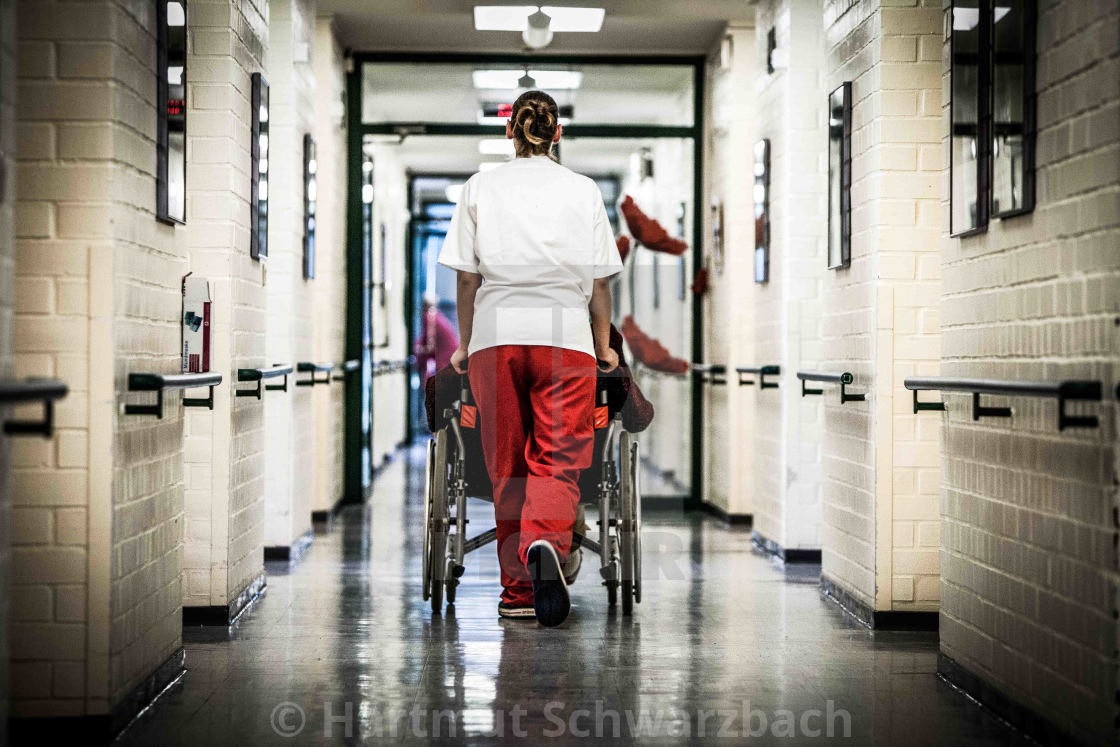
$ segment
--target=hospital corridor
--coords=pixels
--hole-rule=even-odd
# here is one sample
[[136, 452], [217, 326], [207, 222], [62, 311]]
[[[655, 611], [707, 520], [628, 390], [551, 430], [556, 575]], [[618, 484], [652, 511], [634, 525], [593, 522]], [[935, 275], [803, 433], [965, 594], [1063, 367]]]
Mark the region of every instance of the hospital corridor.
[[540, 7], [509, 0], [0, 0], [0, 745], [573, 744], [1117, 745], [1120, 733], [1120, 0], [558, 0]]

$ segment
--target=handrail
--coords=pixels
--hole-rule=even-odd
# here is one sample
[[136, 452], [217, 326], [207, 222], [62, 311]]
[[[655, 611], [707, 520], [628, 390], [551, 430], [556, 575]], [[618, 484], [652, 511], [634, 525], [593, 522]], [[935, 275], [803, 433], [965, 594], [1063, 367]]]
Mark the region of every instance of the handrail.
[[1066, 401], [1102, 401], [1102, 383], [1097, 380], [1063, 380], [1054, 382], [998, 380], [944, 377], [909, 377], [904, 380], [904, 386], [913, 392], [913, 411], [945, 410], [945, 402], [921, 402], [918, 397], [918, 391], [936, 391], [972, 394], [972, 413], [974, 422], [983, 417], [1012, 417], [1011, 407], [988, 407], [981, 404], [980, 395], [1051, 398], [1058, 400], [1058, 427], [1060, 431], [1068, 427], [1099, 428], [1099, 417], [1094, 415], [1068, 415], [1065, 407]]
[[[262, 397], [263, 390], [278, 391], [288, 391], [288, 377], [292, 372], [292, 366], [286, 366], [278, 364], [271, 367], [263, 368], [244, 368], [238, 369], [237, 382], [256, 382], [255, 388], [235, 390], [235, 397], [256, 397], [259, 401]], [[262, 391], [262, 382], [266, 379], [275, 378], [283, 376], [282, 384], [264, 385]]]
[[[334, 367], [332, 363], [317, 363], [304, 361], [296, 363], [296, 369], [297, 373], [310, 373], [310, 378], [301, 380], [297, 379], [296, 386], [302, 387], [323, 384], [329, 385], [331, 381], [331, 373]], [[317, 373], [324, 373], [327, 375], [323, 378], [317, 378]]]
[[204, 398], [196, 398], [182, 397], [183, 407], [205, 407], [213, 411], [214, 398], [213, 391], [215, 386], [221, 384], [223, 378], [221, 373], [211, 372], [197, 373], [166, 374], [148, 373], [130, 373], [128, 377], [128, 391], [157, 392], [157, 399], [155, 405], [143, 405], [125, 404], [125, 414], [154, 415], [161, 420], [163, 411], [163, 391], [176, 390], [204, 387], [208, 387], [208, 396]]
[[334, 368], [340, 372], [332, 376], [334, 381], [344, 381], [347, 375], [360, 369], [361, 362], [357, 359], [350, 359], [336, 364]]
[[695, 373], [698, 374], [702, 382], [715, 385], [725, 385], [727, 382], [726, 375], [727, 369], [726, 365], [718, 364], [692, 363], [689, 368]]
[[811, 381], [825, 383], [840, 384], [841, 404], [851, 401], [865, 401], [865, 394], [848, 394], [846, 388], [854, 382], [854, 376], [848, 372], [837, 373], [810, 371], [799, 371], [795, 373], [802, 385], [802, 396], [823, 394], [823, 389], [811, 389], [806, 386], [806, 382]]
[[39, 401], [43, 404], [43, 419], [38, 421], [11, 420], [4, 422], [3, 431], [9, 435], [41, 435], [49, 439], [53, 433], [53, 423], [54, 401], [65, 397], [69, 391], [67, 385], [60, 380], [41, 378], [29, 378], [21, 381], [15, 380], [0, 381], [0, 404], [14, 404]]
[[377, 361], [373, 363], [372, 375], [374, 377], [399, 371], [406, 371], [410, 365], [409, 359], [402, 359], [393, 361], [385, 360]]
[[633, 370], [638, 373], [645, 373], [655, 377], [668, 378], [676, 379], [680, 380], [688, 378], [688, 374], [657, 370], [641, 363], [637, 363], [633, 366]]
[[744, 379], [744, 375], [757, 375], [760, 390], [770, 388], [779, 388], [778, 382], [767, 382], [766, 376], [780, 376], [780, 366], [776, 365], [763, 365], [759, 366], [736, 367], [735, 371], [739, 374], [739, 386], [748, 385], [754, 385], [755, 381]]

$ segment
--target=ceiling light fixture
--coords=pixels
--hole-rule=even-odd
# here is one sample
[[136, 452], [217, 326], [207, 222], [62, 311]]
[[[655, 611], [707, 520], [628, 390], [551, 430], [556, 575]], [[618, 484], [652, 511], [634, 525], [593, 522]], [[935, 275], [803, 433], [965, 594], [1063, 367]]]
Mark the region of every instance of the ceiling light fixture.
[[548, 90], [571, 90], [578, 89], [582, 82], [583, 72], [559, 70], [473, 70], [472, 77], [474, 88], [482, 90], [517, 90], [520, 86], [520, 82], [527, 73], [536, 86]]
[[526, 28], [522, 33], [522, 39], [529, 49], [541, 49], [549, 45], [553, 39], [554, 33], [551, 27], [551, 16], [539, 10], [528, 16]]
[[605, 10], [601, 8], [581, 7], [567, 7], [527, 5], [523, 6], [475, 6], [473, 10], [475, 29], [482, 31], [512, 31], [521, 32], [527, 29], [529, 17], [535, 13], [542, 12], [551, 18], [550, 28], [553, 32], [568, 33], [593, 33], [601, 30], [605, 17]]

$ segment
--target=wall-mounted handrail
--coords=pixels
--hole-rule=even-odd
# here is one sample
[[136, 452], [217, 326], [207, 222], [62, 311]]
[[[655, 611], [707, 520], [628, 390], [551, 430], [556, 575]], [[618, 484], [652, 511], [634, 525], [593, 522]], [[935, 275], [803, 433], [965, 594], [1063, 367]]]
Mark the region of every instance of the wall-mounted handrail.
[[836, 373], [809, 371], [798, 371], [796, 374], [802, 385], [802, 396], [823, 394], [823, 389], [810, 389], [805, 384], [810, 381], [823, 383], [840, 384], [841, 405], [850, 401], [865, 401], [865, 394], [848, 394], [846, 388], [854, 382], [854, 376], [848, 372]]
[[39, 401], [43, 406], [43, 418], [39, 421], [9, 420], [3, 424], [4, 433], [11, 435], [41, 435], [49, 439], [53, 433], [54, 401], [65, 397], [69, 391], [67, 385], [59, 380], [43, 378], [30, 378], [21, 380], [0, 381], [0, 404], [16, 404]]
[[682, 380], [690, 378], [688, 373], [682, 373], [658, 370], [639, 363], [633, 366], [634, 371], [640, 373], [644, 373], [654, 377], [675, 379]]
[[410, 366], [410, 361], [406, 359], [392, 361], [388, 360], [375, 361], [373, 364], [372, 376], [374, 377], [399, 371], [407, 371]]
[[727, 368], [724, 364], [713, 364], [693, 363], [689, 366], [693, 372], [697, 374], [702, 382], [715, 385], [725, 385], [727, 382], [726, 376]]
[[744, 376], [758, 376], [759, 389], [775, 388], [779, 388], [778, 381], [768, 382], [766, 376], [780, 376], [780, 366], [776, 365], [763, 365], [758, 366], [738, 367], [735, 369], [739, 376], [738, 385], [754, 385], [754, 381], [750, 379], [745, 379]]
[[358, 371], [361, 364], [359, 359], [349, 359], [335, 365], [335, 369], [339, 372], [332, 376], [333, 380], [338, 381], [344, 381], [348, 374]]
[[163, 408], [163, 392], [170, 390], [177, 390], [208, 387], [208, 396], [204, 398], [190, 398], [184, 396], [182, 400], [184, 407], [205, 407], [213, 411], [214, 397], [214, 387], [222, 383], [222, 373], [206, 372], [204, 373], [160, 374], [152, 373], [130, 373], [128, 377], [128, 391], [157, 392], [156, 404], [151, 405], [125, 404], [125, 414], [154, 415], [158, 418], [162, 418]]
[[[332, 363], [318, 363], [306, 362], [297, 362], [296, 369], [297, 373], [306, 373], [311, 374], [309, 378], [301, 380], [297, 379], [296, 386], [304, 387], [309, 386], [315, 386], [321, 384], [329, 385], [331, 381], [331, 373], [334, 367]], [[324, 378], [318, 378], [317, 374], [325, 374]]]
[[1094, 415], [1067, 415], [1065, 405], [1067, 401], [1100, 401], [1102, 397], [1102, 383], [1096, 380], [1065, 380], [1053, 382], [1000, 380], [942, 377], [912, 377], [904, 379], [904, 386], [913, 392], [913, 402], [914, 412], [933, 410], [945, 410], [945, 402], [921, 402], [918, 397], [919, 391], [934, 391], [968, 393], [972, 395], [972, 413], [974, 422], [982, 417], [1012, 417], [1011, 407], [984, 407], [979, 400], [981, 395], [1020, 397], [1053, 398], [1058, 400], [1058, 427], [1060, 431], [1068, 427], [1081, 427], [1094, 428], [1099, 426], [1099, 418]]
[[[286, 366], [277, 364], [271, 367], [263, 368], [244, 368], [238, 369], [237, 382], [255, 382], [256, 386], [252, 388], [235, 390], [235, 396], [240, 397], [256, 397], [259, 401], [262, 397], [263, 390], [276, 391], [288, 391], [288, 377], [294, 369], [290, 365]], [[284, 377], [281, 384], [261, 385], [265, 379]]]

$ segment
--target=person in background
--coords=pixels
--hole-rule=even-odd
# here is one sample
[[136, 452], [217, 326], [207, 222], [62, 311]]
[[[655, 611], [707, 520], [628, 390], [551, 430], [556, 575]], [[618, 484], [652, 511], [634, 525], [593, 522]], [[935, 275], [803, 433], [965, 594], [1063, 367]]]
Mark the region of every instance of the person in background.
[[438, 300], [433, 293], [425, 293], [423, 297], [420, 331], [419, 337], [414, 344], [414, 351], [418, 370], [421, 376], [421, 388], [425, 385], [428, 377], [448, 365], [453, 354], [459, 348], [459, 337], [453, 325], [438, 309]]

